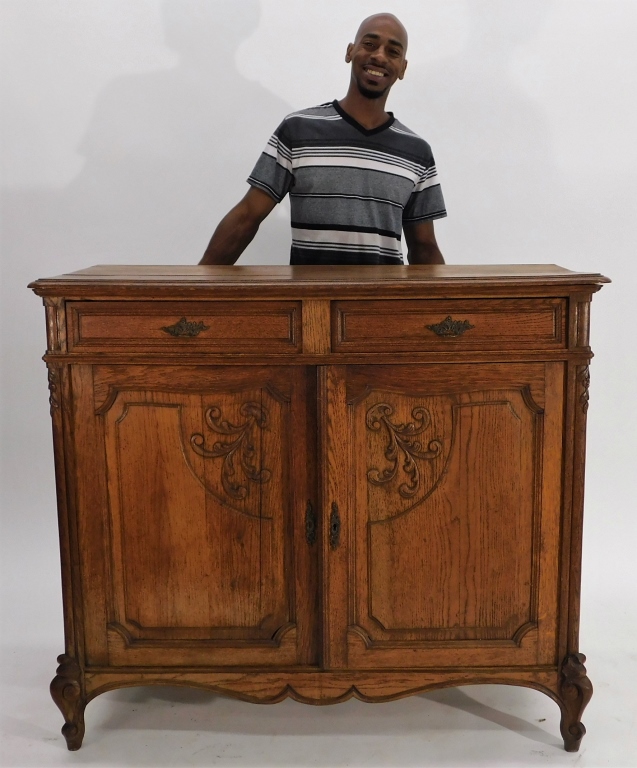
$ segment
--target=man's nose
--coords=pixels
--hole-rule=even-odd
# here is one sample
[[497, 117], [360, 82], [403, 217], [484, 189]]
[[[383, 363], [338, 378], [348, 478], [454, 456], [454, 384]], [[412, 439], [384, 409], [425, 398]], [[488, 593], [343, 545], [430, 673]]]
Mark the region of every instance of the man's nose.
[[371, 58], [375, 63], [382, 64], [386, 64], [388, 57], [384, 47], [380, 46], [375, 49]]

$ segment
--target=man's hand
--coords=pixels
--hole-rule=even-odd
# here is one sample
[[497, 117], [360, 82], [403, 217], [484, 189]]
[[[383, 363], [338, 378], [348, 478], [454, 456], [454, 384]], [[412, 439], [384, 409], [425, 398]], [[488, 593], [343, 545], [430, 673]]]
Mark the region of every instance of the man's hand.
[[223, 218], [217, 227], [199, 264], [216, 264], [230, 265], [234, 264], [255, 236], [262, 221], [266, 218], [276, 205], [276, 201], [265, 192], [255, 187], [251, 187], [243, 199]]
[[433, 221], [419, 221], [417, 222], [406, 222], [403, 227], [408, 250], [407, 256], [409, 264], [445, 264], [444, 259], [438, 247], [436, 240]]

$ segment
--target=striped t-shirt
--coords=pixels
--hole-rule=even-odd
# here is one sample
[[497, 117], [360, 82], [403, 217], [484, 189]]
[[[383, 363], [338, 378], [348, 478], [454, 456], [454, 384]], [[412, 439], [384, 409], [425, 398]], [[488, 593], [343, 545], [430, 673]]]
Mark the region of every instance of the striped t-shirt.
[[402, 264], [401, 238], [403, 222], [431, 220], [445, 216], [446, 212], [430, 145], [390, 115], [386, 123], [369, 131], [348, 115], [335, 101], [288, 115], [272, 136], [247, 182], [265, 191], [278, 202], [290, 193], [292, 235], [291, 264]]

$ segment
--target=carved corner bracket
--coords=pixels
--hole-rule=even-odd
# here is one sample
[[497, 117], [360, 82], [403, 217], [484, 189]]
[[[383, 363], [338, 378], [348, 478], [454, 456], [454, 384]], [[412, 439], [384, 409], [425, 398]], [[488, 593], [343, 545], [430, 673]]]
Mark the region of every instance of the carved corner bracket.
[[85, 730], [84, 716], [85, 700], [82, 692], [81, 673], [79, 665], [75, 659], [63, 653], [57, 660], [59, 665], [56, 671], [56, 675], [50, 685], [51, 696], [63, 715], [65, 722], [61, 732], [65, 739], [69, 750], [74, 751], [78, 750], [81, 746]]
[[573, 752], [578, 751], [582, 739], [587, 731], [581, 721], [581, 716], [593, 693], [593, 688], [584, 665], [586, 658], [582, 653], [568, 655], [563, 662], [561, 669], [559, 687], [562, 715], [560, 728], [566, 751]]

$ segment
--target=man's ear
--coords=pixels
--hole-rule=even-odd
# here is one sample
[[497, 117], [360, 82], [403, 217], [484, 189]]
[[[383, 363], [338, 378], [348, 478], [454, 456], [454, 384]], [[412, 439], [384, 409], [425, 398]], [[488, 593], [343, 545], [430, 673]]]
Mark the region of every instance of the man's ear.
[[398, 77], [401, 81], [404, 78], [408, 63], [408, 62], [406, 59], [402, 67], [402, 69]]
[[350, 43], [349, 45], [348, 43], [345, 59], [346, 64], [351, 62], [351, 54], [354, 47], [354, 43]]

